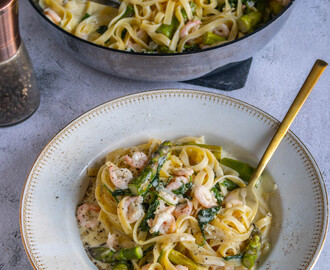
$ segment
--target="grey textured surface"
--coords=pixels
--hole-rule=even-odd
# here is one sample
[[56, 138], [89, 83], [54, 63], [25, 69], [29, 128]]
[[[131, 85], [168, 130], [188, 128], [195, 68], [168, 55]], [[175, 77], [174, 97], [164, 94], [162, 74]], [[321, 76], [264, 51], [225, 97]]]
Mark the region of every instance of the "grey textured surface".
[[[19, 231], [19, 207], [20, 197], [24, 182], [34, 161], [39, 153], [51, 138], [69, 122], [87, 110], [111, 99], [132, 93], [146, 90], [170, 88], [181, 88], [200, 89], [224, 94], [243, 100], [264, 110], [279, 119], [283, 117], [308, 73], [315, 59], [320, 58], [330, 62], [330, 4], [329, 0], [312, 1], [306, 0], [299, 0], [285, 28], [263, 49], [255, 56], [245, 88], [231, 92], [227, 92], [179, 83], [147, 83], [131, 81], [109, 76], [86, 67], [62, 51], [61, 46], [56, 45], [39, 24], [34, 12], [26, 0], [20, 0], [20, 17], [21, 33], [33, 62], [41, 92], [41, 104], [36, 113], [26, 121], [16, 126], [0, 129], [0, 202], [1, 206], [0, 235], [0, 269], [32, 269], [23, 247]], [[330, 68], [327, 69], [294, 122], [291, 129], [303, 142], [314, 156], [322, 172], [328, 188], [330, 190], [330, 105]], [[330, 261], [330, 241], [329, 236], [319, 259], [315, 266], [314, 270], [329, 269]]]

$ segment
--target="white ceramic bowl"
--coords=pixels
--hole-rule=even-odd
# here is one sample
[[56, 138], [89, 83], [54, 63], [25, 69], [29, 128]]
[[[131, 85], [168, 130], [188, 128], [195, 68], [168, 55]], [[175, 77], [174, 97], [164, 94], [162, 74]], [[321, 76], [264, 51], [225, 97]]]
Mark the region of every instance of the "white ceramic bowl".
[[[50, 141], [38, 157], [28, 177], [22, 194], [20, 215], [22, 239], [28, 255], [34, 268], [39, 270], [50, 269], [68, 269], [73, 270], [96, 269], [95, 265], [90, 261], [84, 250], [80, 239], [75, 217], [75, 209], [81, 200], [87, 185], [86, 168], [94, 162], [99, 162], [106, 153], [119, 147], [141, 143], [151, 137], [169, 139], [189, 135], [199, 136], [204, 134], [208, 143], [221, 145], [227, 150], [243, 161], [256, 165], [277, 127], [279, 122], [264, 112], [246, 103], [221, 95], [198, 91], [186, 90], [160, 90], [131, 95], [108, 102], [82, 115], [67, 126]], [[283, 269], [290, 270], [311, 269], [322, 249], [328, 225], [328, 204], [324, 181], [315, 161], [304, 145], [293, 133], [289, 132], [277, 150], [267, 168], [268, 173], [272, 176], [278, 187], [278, 191], [272, 199], [271, 206], [275, 217], [271, 235], [272, 247], [270, 252], [259, 265], [259, 269]]]

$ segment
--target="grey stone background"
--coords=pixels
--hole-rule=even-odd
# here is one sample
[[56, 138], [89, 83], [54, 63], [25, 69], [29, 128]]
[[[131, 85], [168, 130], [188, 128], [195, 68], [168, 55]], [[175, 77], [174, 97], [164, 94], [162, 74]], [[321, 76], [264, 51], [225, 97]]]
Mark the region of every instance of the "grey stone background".
[[[23, 185], [31, 167], [37, 156], [51, 138], [69, 122], [84, 112], [108, 100], [144, 90], [171, 88], [181, 88], [200, 89], [223, 94], [243, 100], [264, 110], [277, 118], [282, 119], [313, 64], [316, 59], [320, 58], [330, 62], [330, 0], [315, 1], [305, 0], [297, 0], [294, 10], [286, 25], [274, 39], [263, 49], [255, 55], [245, 89], [227, 92], [179, 83], [148, 83], [126, 80], [100, 73], [78, 62], [63, 51], [40, 25], [37, 15], [26, 0], [19, 0], [21, 33], [31, 57], [35, 70], [41, 92], [41, 104], [36, 113], [26, 121], [16, 126], [0, 129], [0, 203], [1, 207], [0, 224], [0, 269], [32, 269], [23, 247], [19, 229], [19, 204]], [[330, 112], [329, 108], [330, 98], [330, 66], [316, 86], [291, 128], [313, 154], [321, 170], [330, 191]], [[314, 270], [330, 269], [330, 242], [329, 237], [315, 266]]]

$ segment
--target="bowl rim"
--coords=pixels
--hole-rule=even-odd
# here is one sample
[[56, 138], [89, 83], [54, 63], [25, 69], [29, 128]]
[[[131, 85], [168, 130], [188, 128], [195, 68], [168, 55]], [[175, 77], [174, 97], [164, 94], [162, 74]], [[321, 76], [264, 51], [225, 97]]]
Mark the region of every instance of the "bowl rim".
[[291, 0], [289, 4], [277, 15], [273, 18], [254, 31], [242, 37], [226, 43], [219, 45], [200, 50], [196, 51], [176, 53], [150, 53], [134, 52], [115, 49], [99, 45], [87, 40], [78, 37], [65, 30], [59, 26], [50, 21], [43, 13], [40, 7], [36, 5], [34, 0], [28, 0], [32, 6], [42, 18], [56, 29], [60, 31], [66, 35], [83, 43], [91, 45], [95, 47], [109, 51], [126, 54], [131, 55], [140, 55], [149, 57], [162, 56], [170, 57], [195, 54], [209, 51], [228, 46], [235, 43], [245, 39], [259, 32], [268, 26], [276, 21], [293, 5], [296, 0]]
[[[84, 117], [96, 109], [104, 106], [108, 103], [116, 102], [126, 98], [142, 95], [157, 93], [165, 93], [186, 91], [193, 94], [210, 95], [215, 95], [221, 98], [228, 99], [237, 103], [240, 103], [257, 111], [269, 118], [278, 124], [281, 122], [276, 118], [263, 110], [251, 104], [236, 98], [231, 97], [218, 93], [209, 92], [209, 91], [200, 90], [184, 88], [164, 88], [162, 89], [146, 90], [132, 93], [108, 100], [80, 114], [62, 128], [47, 142], [34, 161], [27, 175], [22, 191], [20, 199], [19, 216], [20, 233], [25, 252], [34, 270], [39, 270], [36, 265], [30, 254], [30, 251], [26, 244], [26, 238], [23, 227], [23, 217], [22, 215], [24, 195], [26, 191], [28, 181], [32, 171], [44, 152], [55, 139], [64, 131], [75, 122]], [[324, 231], [323, 240], [321, 236], [321, 240], [316, 248], [315, 252], [311, 257], [306, 269], [312, 269], [315, 265], [321, 253], [325, 243], [329, 226], [329, 202], [327, 189], [324, 178], [318, 165], [315, 159], [307, 147], [291, 129], [286, 132], [292, 135], [295, 140], [299, 143], [306, 154], [310, 158], [310, 162], [314, 165], [316, 170], [319, 174], [319, 182], [324, 192], [324, 199], [323, 203], [325, 204], [324, 211], [326, 214], [324, 218]]]

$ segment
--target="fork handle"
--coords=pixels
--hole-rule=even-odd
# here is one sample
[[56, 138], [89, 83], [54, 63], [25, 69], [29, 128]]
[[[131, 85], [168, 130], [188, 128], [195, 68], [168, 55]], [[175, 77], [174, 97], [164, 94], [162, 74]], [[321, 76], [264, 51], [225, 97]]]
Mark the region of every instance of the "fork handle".
[[290, 127], [293, 121], [303, 105], [316, 83], [327, 66], [328, 65], [325, 61], [318, 59], [315, 63], [309, 74], [296, 97], [271, 141], [268, 146], [257, 167], [255, 172], [251, 178], [250, 183], [254, 186], [261, 175], [272, 156]]

